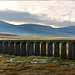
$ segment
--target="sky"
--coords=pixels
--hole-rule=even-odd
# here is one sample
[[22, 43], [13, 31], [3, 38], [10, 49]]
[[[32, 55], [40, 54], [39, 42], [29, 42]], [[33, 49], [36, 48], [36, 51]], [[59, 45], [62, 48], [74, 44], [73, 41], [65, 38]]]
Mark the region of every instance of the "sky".
[[70, 1], [65, 0], [61, 1], [63, 0], [58, 1], [60, 0], [52, 0], [54, 1], [50, 0], [46, 0], [48, 1], [44, 0], [39, 1], [41, 0], [34, 1], [36, 0], [32, 0], [26, 1], [28, 0], [19, 1], [21, 0], [16, 1], [12, 0], [14, 1], [10, 0], [5, 0], [7, 1], [3, 0], [5, 1], [0, 1], [0, 20], [3, 21], [13, 24], [17, 25], [22, 24], [39, 24], [49, 26], [56, 28], [71, 26], [75, 26], [75, 1], [73, 0], [68, 0]]

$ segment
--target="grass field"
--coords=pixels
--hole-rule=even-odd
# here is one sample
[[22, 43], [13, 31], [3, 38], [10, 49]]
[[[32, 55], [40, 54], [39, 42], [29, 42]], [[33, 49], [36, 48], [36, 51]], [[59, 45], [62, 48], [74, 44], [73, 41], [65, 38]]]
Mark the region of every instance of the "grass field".
[[46, 36], [48, 37], [42, 36], [0, 36], [0, 40], [75, 40], [75, 37], [52, 37]]
[[59, 57], [48, 57], [34, 56], [24, 57], [11, 55], [5, 54], [0, 54], [0, 75], [75, 75], [75, 60], [72, 60], [62, 59]]

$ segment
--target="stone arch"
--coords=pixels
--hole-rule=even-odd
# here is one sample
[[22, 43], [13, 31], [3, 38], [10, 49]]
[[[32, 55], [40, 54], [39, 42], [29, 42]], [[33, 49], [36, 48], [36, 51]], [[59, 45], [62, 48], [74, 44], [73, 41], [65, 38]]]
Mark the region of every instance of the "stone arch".
[[60, 42], [56, 42], [54, 46], [54, 57], [59, 57], [59, 46]]
[[71, 45], [71, 56], [72, 54], [71, 59], [74, 60], [75, 60], [75, 43], [74, 41]]
[[22, 56], [26, 56], [26, 42], [23, 42], [22, 44], [21, 55]]
[[9, 54], [12, 55], [14, 54], [14, 42], [12, 42], [14, 41], [10, 42], [10, 45]]
[[2, 53], [3, 49], [2, 42], [0, 40], [0, 53]]
[[8, 54], [9, 49], [8, 51], [9, 48], [8, 47], [8, 42], [6, 41], [4, 44], [4, 49], [3, 53], [6, 54]]
[[35, 47], [35, 56], [39, 56], [40, 54], [40, 42], [36, 42]]
[[43, 42], [41, 45], [41, 56], [46, 56], [46, 42]]
[[20, 42], [17, 42], [16, 44], [15, 55], [18, 56], [20, 55]]
[[48, 45], [48, 56], [53, 56], [53, 42], [50, 42]]
[[65, 43], [62, 43], [61, 52], [61, 57], [62, 59], [66, 59], [67, 57], [67, 42], [63, 42]]
[[28, 45], [28, 56], [30, 56], [34, 55], [34, 42], [30, 42]]

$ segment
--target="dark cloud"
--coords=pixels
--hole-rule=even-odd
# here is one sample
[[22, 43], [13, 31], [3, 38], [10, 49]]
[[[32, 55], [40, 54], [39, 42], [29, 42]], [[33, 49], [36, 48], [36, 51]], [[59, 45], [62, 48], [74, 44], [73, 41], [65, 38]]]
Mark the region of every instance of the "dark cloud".
[[26, 22], [24, 21], [28, 22], [32, 20], [33, 18], [34, 22], [38, 17], [37, 15], [33, 15], [29, 13], [25, 12], [21, 12], [11, 11], [0, 11], [0, 19], [9, 21], [20, 22]]
[[46, 14], [39, 15], [38, 13], [38, 15], [34, 15], [27, 12], [23, 12], [9, 11], [0, 11], [0, 19], [3, 20], [7, 21], [20, 22], [25, 22], [32, 23], [36, 23], [49, 24], [51, 20], [52, 21], [54, 21], [49, 18], [49, 21], [48, 19], [46, 15]]
[[66, 21], [62, 22], [58, 21], [55, 19], [48, 18], [46, 14], [39, 15], [38, 13], [38, 15], [34, 15], [27, 12], [23, 12], [9, 11], [0, 11], [0, 20], [8, 21], [13, 22], [19, 22], [32, 23], [39, 23], [47, 25], [54, 25], [58, 27], [72, 26], [74, 26], [75, 24], [75, 22]]

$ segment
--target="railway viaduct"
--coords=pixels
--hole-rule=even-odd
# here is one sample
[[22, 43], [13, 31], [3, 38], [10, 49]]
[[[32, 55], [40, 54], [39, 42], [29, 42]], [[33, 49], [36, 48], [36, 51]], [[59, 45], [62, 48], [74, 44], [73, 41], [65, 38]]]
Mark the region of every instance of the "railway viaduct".
[[12, 55], [21, 56], [48, 56], [61, 57], [63, 59], [75, 60], [75, 40], [0, 40], [0, 53]]

